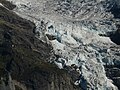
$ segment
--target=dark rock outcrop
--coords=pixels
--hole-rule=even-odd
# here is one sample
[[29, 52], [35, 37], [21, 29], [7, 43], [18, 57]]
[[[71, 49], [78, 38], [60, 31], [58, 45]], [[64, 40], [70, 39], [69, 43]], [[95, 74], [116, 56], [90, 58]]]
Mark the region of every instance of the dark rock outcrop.
[[118, 45], [120, 45], [120, 39], [119, 41], [120, 36], [120, 32], [118, 31], [117, 31], [111, 36], [111, 40]]
[[105, 66], [106, 70], [106, 74], [108, 78], [113, 80], [114, 83], [118, 88], [120, 90], [120, 84], [119, 86], [120, 82], [120, 67], [118, 66], [114, 66], [110, 65], [112, 66]]
[[118, 29], [115, 33], [112, 34], [110, 38], [111, 38], [112, 41], [118, 45], [120, 45], [120, 25], [117, 25]]

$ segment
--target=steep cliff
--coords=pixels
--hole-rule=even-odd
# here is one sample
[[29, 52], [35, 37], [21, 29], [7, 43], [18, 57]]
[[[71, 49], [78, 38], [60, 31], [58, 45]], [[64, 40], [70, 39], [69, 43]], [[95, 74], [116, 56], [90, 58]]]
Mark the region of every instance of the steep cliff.
[[15, 6], [13, 5], [8, 2], [10, 7], [6, 7], [6, 3], [4, 7], [4, 1], [2, 0], [3, 1], [0, 0], [0, 3], [2, 3], [0, 6], [0, 79], [0, 90], [80, 90], [80, 87], [77, 87], [74, 85], [73, 76], [68, 74], [69, 73], [65, 70], [60, 70], [55, 64], [51, 63], [49, 63], [49, 59], [53, 56], [54, 56], [53, 51], [51, 46], [45, 43], [44, 43], [36, 38], [34, 33], [35, 27], [34, 23], [20, 17], [9, 9], [13, 9], [12, 8], [10, 8]]

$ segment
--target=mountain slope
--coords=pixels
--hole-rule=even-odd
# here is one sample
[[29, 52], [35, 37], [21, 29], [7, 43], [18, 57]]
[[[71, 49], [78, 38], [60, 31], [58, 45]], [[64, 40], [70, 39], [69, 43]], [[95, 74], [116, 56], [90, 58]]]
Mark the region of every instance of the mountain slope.
[[52, 47], [49, 45], [45, 43], [44, 43], [36, 38], [33, 32], [34, 32], [35, 27], [34, 23], [31, 22], [18, 16], [18, 15], [2, 6], [0, 6], [0, 78], [1, 76], [0, 85], [0, 90], [60, 90], [80, 90], [80, 88], [76, 87], [72, 84], [73, 80], [70, 75], [68, 75], [67, 71], [58, 69], [58, 67], [54, 64], [47, 63], [52, 55]]
[[[35, 68], [34, 70], [44, 70], [45, 67], [45, 72], [51, 71], [49, 72], [53, 72], [60, 74], [61, 70], [67, 72], [67, 77], [64, 74], [65, 79], [70, 76], [72, 80], [72, 83], [70, 79], [68, 81], [70, 80], [69, 86], [67, 82], [65, 85], [69, 87], [69, 89], [73, 90], [73, 86], [77, 88], [78, 89], [82, 88], [82, 90], [118, 90], [119, 88], [119, 72], [116, 76], [116, 71], [119, 71], [120, 60], [120, 56], [119, 37], [119, 22], [120, 22], [118, 13], [116, 17], [116, 13], [115, 10], [119, 10], [120, 3], [119, 0], [63, 0], [12, 0], [8, 0], [15, 4], [16, 6], [17, 7], [12, 10], [13, 11], [19, 15], [19, 16], [31, 21], [35, 23], [35, 28], [33, 28], [33, 31], [37, 40], [44, 44], [45, 42], [47, 44], [46, 48], [51, 45], [53, 54], [51, 56], [51, 51], [50, 54], [50, 58], [45, 58], [45, 61], [50, 61], [45, 63], [47, 64], [52, 63], [52, 68], [55, 64], [55, 69], [51, 68], [48, 69], [49, 65], [46, 66], [41, 69], [39, 68], [40, 69]], [[26, 47], [28, 52], [29, 48], [38, 53], [31, 53], [30, 52], [30, 56], [35, 55], [33, 56], [38, 56], [39, 50], [39, 46], [37, 49], [33, 41], [31, 41], [30, 37], [33, 38], [31, 33], [27, 33], [29, 34], [24, 36], [20, 35], [21, 36], [27, 38], [27, 45], [30, 48]], [[54, 87], [56, 90], [63, 89], [59, 88], [56, 89], [56, 85], [61, 86], [60, 82], [58, 82], [60, 77], [57, 78], [59, 79], [53, 79], [57, 82]], [[43, 49], [42, 57], [46, 56], [45, 50]], [[30, 61], [31, 62], [35, 58], [29, 57], [30, 58], [27, 57]], [[49, 57], [49, 51], [50, 50], [46, 51], [48, 56]], [[24, 39], [23, 39], [19, 42], [23, 43]], [[40, 48], [43, 48], [44, 45], [42, 47], [40, 43]], [[22, 27], [26, 27], [25, 23]], [[26, 48], [22, 54], [26, 52]], [[49, 90], [49, 88], [45, 88], [45, 90]], [[39, 76], [35, 76], [36, 78], [41, 76], [38, 75]], [[39, 82], [37, 86], [41, 85]], [[49, 75], [45, 74], [43, 75], [47, 76]], [[34, 72], [33, 75], [36, 75]], [[46, 86], [46, 83], [43, 84]], [[40, 88], [38, 90], [42, 88], [40, 86]], [[29, 25], [26, 26], [30, 27]], [[40, 79], [43, 78], [42, 76]], [[58, 67], [56, 67], [57, 64]], [[26, 43], [26, 38], [25, 41]], [[41, 71], [40, 74], [42, 73]]]

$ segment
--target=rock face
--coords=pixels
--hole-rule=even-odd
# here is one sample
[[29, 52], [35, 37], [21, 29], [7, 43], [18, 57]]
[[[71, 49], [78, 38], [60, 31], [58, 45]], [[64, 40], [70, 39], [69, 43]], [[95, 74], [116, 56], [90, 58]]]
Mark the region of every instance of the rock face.
[[36, 38], [34, 33], [35, 27], [34, 23], [31, 22], [18, 16], [18, 15], [13, 12], [6, 7], [2, 6], [4, 5], [2, 3], [0, 6], [0, 90], [81, 90], [80, 87], [78, 87], [74, 85], [73, 76], [69, 74], [66, 70], [60, 70], [56, 65], [52, 63], [48, 63], [50, 59], [53, 55], [52, 53], [52, 49], [51, 45], [44, 43]]
[[[21, 80], [27, 80], [33, 84], [36, 80], [45, 82], [43, 83], [37, 83], [38, 88], [33, 87], [36, 90], [49, 90], [64, 90], [64, 86], [63, 85], [61, 89], [61, 82], [62, 80], [59, 74], [61, 70], [66, 70], [68, 74], [62, 74], [64, 79], [62, 83], [67, 79], [69, 83], [63, 84], [69, 86], [65, 90], [71, 90], [76, 90], [73, 86], [77, 87], [77, 90], [82, 89], [83, 90], [116, 90], [120, 89], [119, 84], [119, 74], [113, 78], [115, 74], [114, 68], [118, 69], [115, 71], [119, 71], [120, 59], [120, 50], [119, 43], [120, 45], [119, 38], [120, 34], [119, 33], [119, 14], [116, 14], [116, 10], [119, 10], [120, 6], [119, 0], [63, 0], [11, 0], [7, 0], [10, 1], [17, 6], [13, 11], [22, 17], [35, 23], [36, 27], [33, 31], [36, 37], [41, 41], [40, 46], [36, 46], [39, 48], [34, 48], [34, 44], [32, 42], [32, 46], [28, 44], [26, 45], [38, 53], [28, 54], [31, 56], [35, 56], [24, 60], [34, 61], [33, 60], [36, 56], [40, 58], [43, 56], [43, 59], [48, 61], [46, 64], [52, 63], [58, 66], [60, 68], [54, 69], [49, 65], [41, 67], [43, 71], [40, 71], [40, 74], [33, 73], [34, 71], [39, 70], [37, 67], [29, 72], [28, 73], [34, 82], [25, 77], [25, 78]], [[41, 80], [46, 76], [51, 78], [50, 74], [54, 72], [56, 73], [58, 70], [58, 74], [53, 74], [53, 78], [51, 84], [47, 85], [46, 80]], [[48, 47], [53, 46], [53, 56], [49, 54], [50, 50]], [[69, 74], [72, 78], [72, 85], [70, 82]], [[28, 39], [32, 35], [28, 33], [30, 32], [25, 32], [29, 35]], [[27, 69], [22, 71], [27, 72], [28, 68], [24, 67]], [[42, 48], [42, 52], [38, 50]], [[47, 50], [45, 54], [43, 50]], [[53, 84], [54, 80], [57, 82]], [[45, 87], [43, 86], [49, 86], [49, 88]], [[113, 66], [110, 69], [109, 66]], [[17, 71], [14, 68], [13, 71]], [[111, 72], [113, 72], [113, 77], [111, 73]], [[19, 39], [23, 42], [24, 40]], [[22, 66], [23, 63], [19, 64]], [[25, 76], [23, 72], [23, 77]], [[44, 43], [47, 43], [48, 46]], [[43, 45], [45, 49], [43, 49]], [[46, 58], [46, 54], [48, 58]], [[27, 37], [27, 35], [24, 36]], [[26, 41], [29, 42], [29, 40]], [[40, 55], [38, 54], [40, 52]], [[34, 65], [29, 66], [35, 66]], [[45, 67], [45, 73], [44, 71]], [[60, 86], [55, 86], [58, 85]]]

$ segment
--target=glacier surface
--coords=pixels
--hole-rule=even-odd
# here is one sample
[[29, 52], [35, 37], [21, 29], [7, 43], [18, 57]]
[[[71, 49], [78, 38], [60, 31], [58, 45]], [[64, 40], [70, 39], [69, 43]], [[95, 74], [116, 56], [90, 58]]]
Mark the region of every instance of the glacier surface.
[[[108, 64], [109, 65], [113, 65], [116, 63], [114, 62], [119, 62], [119, 59], [115, 59], [116, 57], [120, 58], [113, 53], [120, 51], [117, 49], [113, 51], [111, 47], [117, 47], [115, 48], [119, 47], [113, 43], [110, 39], [109, 37], [103, 37], [98, 34], [103, 34], [107, 35], [108, 32], [111, 32], [116, 31], [116, 27], [112, 20], [114, 16], [109, 12], [107, 12], [107, 5], [110, 6], [110, 2], [111, 3], [118, 1], [108, 0], [8, 0], [15, 4], [17, 6], [14, 10], [14, 12], [18, 14], [18, 15], [35, 23], [36, 25], [36, 37], [43, 41], [44, 42], [52, 45], [53, 46], [54, 54], [60, 57], [57, 58], [50, 61], [53, 61], [60, 69], [64, 69], [66, 65], [67, 66], [76, 66], [75, 70], [80, 74], [80, 75], [74, 84], [77, 85], [81, 85], [82, 88], [86, 90], [118, 90], [116, 86], [111, 83], [113, 82], [106, 77], [106, 73], [104, 67], [104, 65]], [[116, 61], [113, 62], [114, 58]]]

